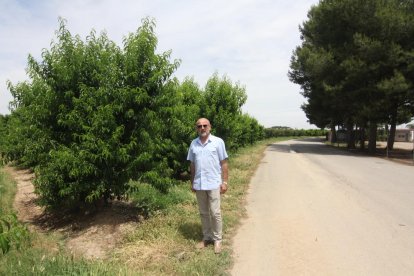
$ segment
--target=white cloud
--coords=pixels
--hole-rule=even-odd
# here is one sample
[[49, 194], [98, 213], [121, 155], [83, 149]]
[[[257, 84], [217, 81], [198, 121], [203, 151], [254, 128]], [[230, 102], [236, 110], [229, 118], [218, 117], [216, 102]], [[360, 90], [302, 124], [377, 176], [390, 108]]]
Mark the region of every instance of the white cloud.
[[282, 125], [300, 128], [310, 128], [300, 107], [304, 100], [299, 93], [299, 87], [289, 82], [287, 75], [292, 50], [300, 44], [298, 27], [306, 18], [307, 11], [319, 0], [284, 1], [280, 0], [235, 0], [223, 1], [179, 0], [175, 1], [157, 0], [127, 0], [123, 1], [107, 0], [98, 1], [88, 0], [58, 1], [0, 0], [1, 16], [0, 37], [4, 37], [0, 51], [1, 64], [0, 69], [0, 113], [8, 113], [7, 107], [11, 97], [5, 85], [7, 79], [15, 83], [26, 79], [25, 70], [29, 53], [39, 59], [42, 48], [48, 48], [58, 26], [58, 16], [67, 19], [67, 28], [74, 35], [79, 34], [83, 40], [93, 28], [99, 33], [105, 30], [111, 40], [122, 46], [122, 40], [128, 33], [136, 31], [144, 17], [148, 16], [156, 19], [157, 25], [156, 32], [159, 42], [159, 51], [172, 50], [172, 58], [183, 60], [175, 75], [181, 79], [187, 76], [192, 76], [203, 87], [208, 78], [216, 71], [221, 75], [226, 75], [233, 81], [245, 86], [248, 94], [248, 100], [243, 109], [265, 126]]

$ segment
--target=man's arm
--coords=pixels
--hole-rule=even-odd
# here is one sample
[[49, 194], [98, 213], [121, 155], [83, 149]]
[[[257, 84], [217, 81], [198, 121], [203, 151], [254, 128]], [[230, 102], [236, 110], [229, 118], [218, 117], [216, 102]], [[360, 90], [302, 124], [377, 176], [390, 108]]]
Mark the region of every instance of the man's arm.
[[193, 162], [191, 162], [190, 165], [190, 186], [192, 191], [194, 191], [193, 184], [195, 176], [195, 166]]
[[228, 187], [228, 163], [227, 159], [225, 159], [221, 161], [220, 160], [221, 170], [222, 183], [220, 186], [220, 191], [221, 193], [225, 193], [227, 191]]

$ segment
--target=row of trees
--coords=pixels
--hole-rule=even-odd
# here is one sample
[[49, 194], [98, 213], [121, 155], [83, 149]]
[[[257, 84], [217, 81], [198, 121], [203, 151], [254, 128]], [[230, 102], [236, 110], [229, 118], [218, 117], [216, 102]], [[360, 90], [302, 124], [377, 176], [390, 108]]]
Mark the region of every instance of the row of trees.
[[293, 129], [289, 127], [279, 127], [275, 126], [277, 127], [266, 128], [265, 131], [265, 136], [266, 138], [279, 137], [291, 137], [310, 136], [322, 136], [326, 137], [327, 133], [327, 131], [323, 129]]
[[293, 53], [290, 66], [289, 77], [291, 81], [300, 85], [303, 96], [308, 100], [302, 107], [311, 123], [321, 128], [330, 127], [334, 132], [336, 126], [340, 126], [348, 131], [348, 147], [355, 147], [355, 133], [364, 142], [366, 129], [368, 127], [369, 143], [369, 151], [375, 152], [377, 124], [390, 125], [390, 131], [388, 147], [392, 149], [396, 125], [409, 122], [414, 114], [414, 93], [413, 89], [414, 75], [414, 1], [407, 0], [321, 0], [318, 5], [313, 6], [308, 13], [308, 19], [300, 27], [302, 43]]
[[181, 82], [172, 77], [180, 62], [176, 60], [170, 62], [170, 51], [156, 54], [157, 38], [154, 32], [155, 22], [146, 17], [136, 32], [125, 37], [122, 49], [110, 40], [105, 33], [98, 36], [93, 30], [84, 42], [77, 36], [72, 36], [65, 26], [65, 20], [59, 19], [60, 25], [50, 49], [43, 50], [41, 62], [29, 56], [27, 70], [30, 81], [8, 85], [14, 99], [11, 105], [11, 114], [0, 118], [0, 131], [2, 136], [0, 148], [3, 159], [34, 168], [36, 173], [35, 188], [44, 204], [51, 207], [76, 205], [80, 202], [91, 202], [112, 196], [124, 196], [130, 179], [149, 183], [165, 193], [179, 176], [189, 168], [186, 158], [189, 143], [195, 136], [195, 121], [200, 117], [210, 118], [215, 133], [224, 139], [230, 151], [254, 142], [264, 137], [264, 129], [254, 118], [242, 113], [241, 108], [247, 99], [244, 87], [216, 74], [209, 79], [203, 89], [190, 77]]

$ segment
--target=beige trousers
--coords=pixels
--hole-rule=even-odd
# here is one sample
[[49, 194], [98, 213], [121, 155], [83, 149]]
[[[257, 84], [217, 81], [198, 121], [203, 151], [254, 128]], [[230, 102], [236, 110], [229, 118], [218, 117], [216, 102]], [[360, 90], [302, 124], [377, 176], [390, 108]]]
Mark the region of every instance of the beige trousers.
[[213, 241], [222, 240], [222, 221], [220, 201], [221, 201], [220, 194], [220, 188], [215, 190], [197, 190], [196, 195], [198, 203], [202, 226], [203, 240], [208, 241]]

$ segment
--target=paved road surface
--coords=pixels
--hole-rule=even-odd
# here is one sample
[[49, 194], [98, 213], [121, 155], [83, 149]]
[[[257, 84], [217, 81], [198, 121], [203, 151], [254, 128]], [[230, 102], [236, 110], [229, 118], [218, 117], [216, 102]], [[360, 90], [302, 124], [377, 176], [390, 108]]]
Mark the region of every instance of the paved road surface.
[[414, 167], [400, 164], [373, 157], [354, 156], [327, 146], [315, 140], [299, 140], [274, 144], [268, 147], [262, 162], [251, 181], [247, 202], [247, 216], [233, 241], [235, 264], [231, 272], [235, 276], [246, 275], [414, 275]]

